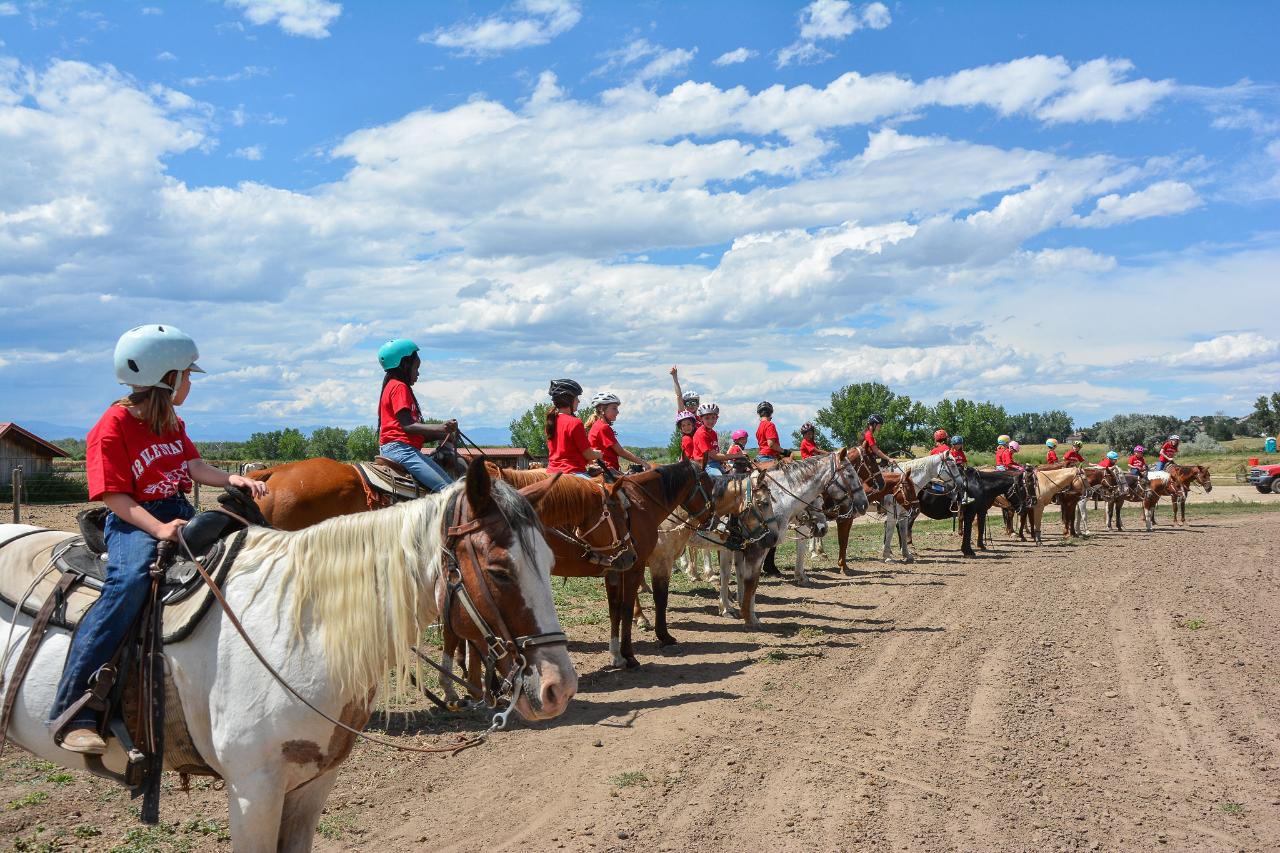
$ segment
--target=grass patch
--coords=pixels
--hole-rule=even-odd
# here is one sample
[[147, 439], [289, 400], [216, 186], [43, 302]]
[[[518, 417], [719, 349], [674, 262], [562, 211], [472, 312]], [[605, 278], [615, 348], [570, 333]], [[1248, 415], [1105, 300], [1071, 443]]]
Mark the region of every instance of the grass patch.
[[826, 629], [820, 626], [807, 626], [800, 629], [797, 633], [797, 637], [808, 639], [817, 639], [825, 637], [827, 633]]
[[650, 782], [647, 776], [643, 771], [626, 771], [611, 778], [611, 781], [616, 788], [622, 789], [639, 785], [646, 785]]
[[323, 815], [317, 824], [316, 833], [327, 840], [339, 840], [343, 834], [355, 829], [355, 820], [353, 815], [344, 811], [339, 811], [329, 814]]
[[1198, 630], [1204, 627], [1206, 623], [1203, 619], [1190, 619], [1183, 622], [1184, 627], [1193, 631]]
[[81, 824], [73, 827], [72, 834], [78, 838], [90, 838], [97, 837], [102, 835], [102, 830], [91, 824]]
[[33, 791], [8, 803], [6, 808], [10, 810], [14, 810], [43, 803], [48, 800], [50, 796], [48, 792], [42, 791]]
[[44, 781], [51, 783], [59, 787], [65, 786], [75, 780], [75, 776], [71, 773], [60, 769], [49, 773], [44, 777]]
[[774, 649], [766, 653], [762, 659], [766, 662], [774, 664], [779, 664], [789, 659], [788, 653], [779, 649]]
[[1236, 816], [1242, 815], [1244, 812], [1243, 804], [1232, 802], [1223, 802], [1220, 807], [1225, 814]]
[[183, 833], [191, 835], [196, 835], [212, 837], [218, 841], [231, 841], [228, 823], [217, 820], [203, 817], [195, 817], [183, 824], [181, 828]]
[[45, 840], [38, 837], [43, 830], [39, 829], [34, 835], [27, 837], [19, 837], [14, 839], [12, 850], [24, 853], [53, 853], [61, 848], [61, 844], [52, 840]]

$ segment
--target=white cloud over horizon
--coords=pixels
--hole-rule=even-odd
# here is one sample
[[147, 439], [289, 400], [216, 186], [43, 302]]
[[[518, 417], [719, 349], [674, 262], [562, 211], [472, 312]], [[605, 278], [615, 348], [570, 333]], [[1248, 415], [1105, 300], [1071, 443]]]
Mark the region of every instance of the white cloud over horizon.
[[[896, 74], [841, 73], [822, 86], [723, 87], [689, 80], [660, 91], [643, 70], [675, 50], [632, 39], [617, 58], [631, 80], [592, 97], [576, 97], [547, 69], [514, 105], [481, 95], [448, 108], [425, 108], [346, 133], [324, 151], [340, 167], [334, 179], [300, 190], [257, 182], [199, 185], [174, 178], [170, 158], [217, 148], [213, 107], [177, 90], [136, 80], [110, 66], [60, 60], [39, 68], [0, 58], [1, 157], [24, 166], [0, 184], [0, 286], [15, 333], [38, 341], [42, 315], [94, 330], [85, 351], [108, 352], [116, 330], [161, 315], [197, 336], [211, 373], [193, 404], [211, 415], [235, 400], [235, 417], [367, 422], [378, 387], [371, 351], [387, 337], [412, 336], [432, 354], [420, 393], [428, 408], [499, 426], [542, 397], [545, 377], [563, 372], [625, 396], [630, 428], [659, 431], [669, 418], [667, 365], [680, 358], [690, 384], [720, 399], [728, 417], [749, 421], [754, 398], [785, 392], [790, 407], [812, 411], [837, 384], [875, 378], [929, 400], [951, 393], [986, 399], [1050, 397], [1080, 411], [1102, 411], [1130, 399], [1160, 403], [1110, 366], [1137, 361], [1181, 379], [1248, 363], [1276, 375], [1263, 330], [1241, 330], [1231, 304], [1172, 313], [1135, 340], [1131, 318], [1170, 279], [1232, 285], [1244, 300], [1269, 288], [1280, 250], [1268, 245], [1220, 255], [1197, 249], [1137, 266], [1081, 241], [1117, 224], [1195, 210], [1208, 196], [1175, 175], [1179, 164], [1054, 146], [1020, 147], [910, 129], [910, 116], [955, 106], [1059, 128], [1066, 124], [1127, 121], [1149, 114], [1177, 92], [1175, 83], [1137, 77], [1126, 60], [1032, 56], [919, 80]], [[1100, 342], [1078, 345], [1076, 324], [1038, 317], [1004, 320], [1005, 299], [1052, 298], [1065, 291], [1114, 306], [1089, 318]], [[0, 375], [9, 382], [28, 361], [5, 351]], [[260, 145], [227, 145], [234, 158], [262, 157]], [[770, 358], [783, 358], [796, 369], [769, 368]]]
[[874, 2], [859, 7], [848, 0], [814, 0], [799, 12], [799, 39], [780, 50], [776, 62], [777, 67], [781, 68], [794, 64], [805, 64], [823, 61], [833, 54], [818, 46], [818, 42], [843, 40], [858, 30], [866, 28], [876, 30], [884, 29], [892, 23], [892, 16], [884, 3]]
[[543, 45], [574, 27], [582, 19], [581, 4], [575, 0], [517, 0], [512, 10], [517, 15], [512, 17], [496, 15], [421, 34], [418, 41], [457, 51], [462, 55], [481, 56], [495, 55], [507, 51]]
[[252, 23], [259, 26], [276, 23], [285, 34], [316, 39], [328, 38], [330, 34], [328, 28], [342, 13], [342, 4], [327, 0], [224, 0], [228, 6], [242, 10], [245, 17]]

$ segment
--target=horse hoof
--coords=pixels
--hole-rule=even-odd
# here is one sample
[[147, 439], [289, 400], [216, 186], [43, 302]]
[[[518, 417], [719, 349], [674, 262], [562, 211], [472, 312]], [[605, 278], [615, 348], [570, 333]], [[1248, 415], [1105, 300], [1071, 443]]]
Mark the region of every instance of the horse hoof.
[[614, 668], [621, 669], [626, 666], [626, 660], [620, 656], [613, 658], [612, 664]]
[[663, 648], [677, 644], [679, 640], [668, 634], [658, 637], [658, 643], [659, 647]]
[[962, 550], [962, 556], [968, 558], [976, 558], [977, 554], [973, 550], [965, 551]]
[[722, 617], [730, 619], [736, 619], [740, 618], [739, 612], [735, 609], [721, 609], [720, 614]]
[[905, 559], [902, 561], [906, 564], [914, 564], [916, 561], [914, 557], [909, 557]]

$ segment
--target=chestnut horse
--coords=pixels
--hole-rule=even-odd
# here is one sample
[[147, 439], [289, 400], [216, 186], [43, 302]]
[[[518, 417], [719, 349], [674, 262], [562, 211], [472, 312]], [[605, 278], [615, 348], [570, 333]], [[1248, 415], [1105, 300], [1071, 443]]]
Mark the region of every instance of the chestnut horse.
[[[610, 487], [627, 498], [628, 508], [624, 517], [636, 558], [634, 565], [626, 571], [604, 571], [600, 566], [583, 561], [581, 550], [553, 536], [547, 539], [556, 558], [552, 574], [571, 577], [605, 577], [609, 604], [611, 632], [610, 649], [615, 667], [636, 668], [639, 664], [634, 652], [632, 637], [633, 616], [648, 560], [657, 544], [660, 526], [675, 510], [680, 510], [697, 526], [713, 504], [714, 481], [701, 468], [687, 461], [659, 466], [653, 470], [619, 477]], [[518, 488], [555, 475], [542, 471], [504, 469], [501, 473], [502, 478]], [[669, 593], [668, 578], [654, 577], [653, 592], [656, 609], [665, 613]], [[563, 479], [589, 481], [572, 476]]]
[[1192, 484], [1200, 485], [1207, 493], [1213, 491], [1208, 467], [1203, 465], [1187, 466], [1170, 463], [1163, 472], [1152, 472], [1149, 476], [1150, 490], [1143, 503], [1144, 511], [1148, 518], [1149, 524], [1155, 525], [1155, 509], [1160, 497], [1169, 496], [1173, 507], [1173, 520], [1175, 524], [1179, 523], [1186, 524], [1185, 511], [1187, 493]]

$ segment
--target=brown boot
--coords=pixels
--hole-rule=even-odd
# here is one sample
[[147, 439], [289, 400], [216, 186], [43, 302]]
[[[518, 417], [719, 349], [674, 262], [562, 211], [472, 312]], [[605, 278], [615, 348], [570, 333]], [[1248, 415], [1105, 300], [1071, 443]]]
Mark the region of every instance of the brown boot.
[[86, 727], [70, 729], [64, 736], [60, 745], [63, 749], [80, 754], [95, 755], [103, 755], [106, 750], [106, 743], [95, 729]]

